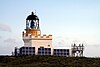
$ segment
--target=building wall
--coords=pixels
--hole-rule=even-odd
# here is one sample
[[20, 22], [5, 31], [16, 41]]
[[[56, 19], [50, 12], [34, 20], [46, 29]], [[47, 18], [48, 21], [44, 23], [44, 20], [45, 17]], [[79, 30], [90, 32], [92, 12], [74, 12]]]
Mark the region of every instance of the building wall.
[[24, 46], [27, 47], [32, 47], [31, 43], [32, 45], [32, 43], [30, 39], [25, 39], [23, 40], [24, 42]]
[[37, 48], [34, 50], [36, 51], [35, 53], [37, 56], [38, 52], [38, 48], [42, 47], [45, 48], [51, 48], [52, 50], [52, 40], [32, 40], [32, 47], [33, 47]]
[[[38, 55], [38, 48], [42, 47], [47, 48], [51, 48], [51, 52], [52, 51], [52, 35], [47, 35], [49, 36], [45, 35], [39, 36], [41, 35], [37, 36], [33, 36], [30, 34], [26, 35], [28, 36], [24, 35], [23, 34], [24, 47], [35, 47], [35, 55]], [[51, 53], [51, 54], [52, 54], [53, 53]]]

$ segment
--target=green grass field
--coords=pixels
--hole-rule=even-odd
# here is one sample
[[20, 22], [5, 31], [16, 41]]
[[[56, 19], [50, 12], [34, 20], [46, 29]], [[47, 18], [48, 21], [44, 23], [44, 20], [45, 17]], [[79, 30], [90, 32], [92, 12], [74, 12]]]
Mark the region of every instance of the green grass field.
[[100, 58], [93, 58], [79, 57], [65, 57], [51, 56], [20, 56], [16, 57], [12, 56], [0, 56], [0, 67], [100, 67]]

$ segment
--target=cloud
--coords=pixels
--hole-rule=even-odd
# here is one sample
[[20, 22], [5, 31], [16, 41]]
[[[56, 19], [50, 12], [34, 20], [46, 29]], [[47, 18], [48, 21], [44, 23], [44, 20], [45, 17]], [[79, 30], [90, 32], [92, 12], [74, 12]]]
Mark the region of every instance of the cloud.
[[7, 39], [6, 39], [2, 42], [7, 45], [5, 45], [5, 46], [9, 46], [8, 45], [14, 47], [23, 45], [22, 41], [21, 40], [16, 38], [17, 39], [13, 38], [9, 38]]
[[0, 36], [0, 40], [2, 37], [3, 36]]
[[23, 46], [23, 43], [21, 39], [17, 38], [5, 38], [7, 39], [2, 39], [4, 40], [0, 41], [0, 55], [11, 55], [12, 51], [14, 51], [14, 48], [17, 47], [19, 48]]
[[9, 38], [3, 41], [6, 43], [15, 43], [16, 41], [16, 39]]
[[100, 57], [100, 51], [99, 53], [100, 49], [100, 44], [93, 44], [85, 46], [84, 55], [84, 56], [93, 57]]
[[67, 37], [57, 36], [53, 38], [53, 45], [54, 49], [56, 47], [69, 47], [70, 46], [69, 37]]
[[4, 24], [0, 24], [0, 31], [4, 31], [11, 32], [11, 27], [8, 25]]

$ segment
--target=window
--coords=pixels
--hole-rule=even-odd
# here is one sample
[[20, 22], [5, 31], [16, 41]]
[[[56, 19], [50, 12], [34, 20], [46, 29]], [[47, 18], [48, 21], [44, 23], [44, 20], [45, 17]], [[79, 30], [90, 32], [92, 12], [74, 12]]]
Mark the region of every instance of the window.
[[62, 52], [62, 49], [59, 50]]
[[66, 55], [66, 53], [63, 54]]
[[50, 45], [47, 46], [50, 47]]
[[40, 48], [45, 48], [42, 46], [40, 46]]
[[66, 54], [69, 55], [69, 53]]
[[29, 47], [30, 50], [33, 48]]
[[44, 48], [42, 48], [42, 51], [44, 51]]
[[67, 49], [67, 52], [69, 52], [69, 49]]
[[47, 51], [47, 48], [44, 49]]
[[51, 54], [51, 52], [48, 53]]
[[28, 49], [28, 47], [25, 48]]
[[48, 51], [51, 51], [51, 48], [48, 48]]
[[64, 49], [64, 52], [66, 52], [66, 49]]

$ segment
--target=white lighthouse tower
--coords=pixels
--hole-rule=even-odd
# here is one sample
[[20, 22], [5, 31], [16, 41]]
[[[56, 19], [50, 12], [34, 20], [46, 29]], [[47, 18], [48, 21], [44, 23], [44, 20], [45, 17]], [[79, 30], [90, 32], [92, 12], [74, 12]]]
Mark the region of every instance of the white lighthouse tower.
[[32, 14], [27, 17], [26, 20], [26, 27], [25, 31], [22, 32], [22, 36], [24, 43], [24, 47], [35, 47], [35, 55], [38, 55], [39, 53], [39, 48], [47, 48], [45, 49], [50, 48], [51, 50], [51, 55], [52, 53], [52, 35], [44, 35], [46, 34], [41, 35], [41, 31], [39, 25], [39, 19], [37, 15], [35, 15], [32, 11]]

